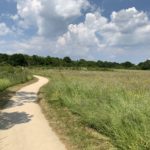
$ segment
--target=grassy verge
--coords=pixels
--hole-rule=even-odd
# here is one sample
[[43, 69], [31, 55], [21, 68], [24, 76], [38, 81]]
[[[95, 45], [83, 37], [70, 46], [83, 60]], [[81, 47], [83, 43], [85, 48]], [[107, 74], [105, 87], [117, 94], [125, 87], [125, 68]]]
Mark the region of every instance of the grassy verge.
[[21, 83], [23, 83], [33, 78], [32, 77], [32, 76], [28, 69], [26, 68], [17, 67], [16, 69], [16, 67], [6, 66], [0, 66], [0, 92], [4, 91], [7, 88], [14, 85]]
[[[109, 138], [99, 133], [94, 129], [91, 128], [86, 125], [85, 124], [82, 119], [78, 114], [78, 113], [70, 111], [65, 105], [58, 100], [54, 100], [49, 97], [50, 89], [49, 85], [50, 86], [54, 85], [53, 84], [52, 79], [51, 77], [55, 74], [50, 74], [53, 72], [49, 72], [41, 70], [41, 72], [39, 71], [37, 72], [42, 74], [39, 75], [44, 75], [48, 77], [50, 77], [50, 83], [42, 89], [39, 95], [40, 99], [40, 104], [44, 113], [49, 121], [50, 124], [53, 128], [59, 135], [59, 136], [64, 143], [66, 143], [68, 149], [71, 150], [112, 150], [116, 149], [110, 142]], [[57, 75], [60, 73], [56, 71], [54, 71]]]
[[114, 150], [114, 147], [110, 144], [110, 140], [104, 136], [100, 134], [94, 130], [85, 126], [82, 122], [81, 118], [75, 114], [69, 111], [69, 109], [56, 102], [48, 102], [48, 98], [44, 96], [46, 96], [45, 90], [43, 89], [42, 89], [40, 95], [39, 93], [40, 100], [39, 102], [41, 107], [49, 122], [54, 131], [58, 134], [60, 138], [65, 144], [68, 150]]
[[2, 109], [6, 103], [7, 103], [10, 98], [11, 97], [12, 97], [17, 90], [23, 86], [25, 86], [27, 81], [32, 80], [32, 81], [28, 82], [30, 83], [34, 81], [32, 76], [30, 72], [26, 69], [10, 67], [11, 66], [3, 66], [1, 67], [0, 68], [1, 72], [0, 73], [0, 109]]
[[[103, 134], [104, 135], [110, 138], [111, 143], [119, 149], [124, 150], [146, 150], [150, 149], [150, 106], [149, 108], [150, 102], [150, 72], [138, 71], [101, 72], [79, 71], [72, 71], [42, 70], [41, 72], [38, 70], [40, 74], [50, 77], [51, 81], [43, 90], [43, 94], [45, 98], [42, 102], [46, 107], [45, 111], [48, 116], [53, 123], [58, 126], [58, 128], [62, 127], [64, 133], [78, 149], [91, 149], [89, 150], [101, 149], [100, 146], [104, 143], [98, 138], [93, 137], [91, 133], [86, 129], [90, 129], [99, 135]], [[103, 149], [109, 149], [109, 147], [104, 147]]]
[[9, 101], [9, 99], [15, 95], [17, 91], [23, 87], [31, 84], [37, 82], [38, 79], [35, 78], [31, 79], [32, 80], [25, 82], [27, 83], [23, 83], [12, 86], [8, 88], [2, 92], [0, 92], [0, 109], [3, 109], [5, 106]]

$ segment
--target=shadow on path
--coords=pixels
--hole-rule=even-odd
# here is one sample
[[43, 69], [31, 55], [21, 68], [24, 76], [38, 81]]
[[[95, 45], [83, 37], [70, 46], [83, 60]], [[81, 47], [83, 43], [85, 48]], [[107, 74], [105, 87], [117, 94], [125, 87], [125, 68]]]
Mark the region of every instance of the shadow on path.
[[1, 92], [0, 93], [0, 109], [4, 109], [9, 101], [12, 101], [10, 100], [11, 98], [12, 97], [16, 94], [16, 92], [8, 90], [5, 91]]
[[15, 96], [12, 97], [14, 98], [6, 101], [8, 101], [4, 108], [5, 109], [6, 107], [6, 109], [18, 106], [21, 106], [25, 104], [26, 103], [30, 103], [37, 102], [37, 98], [38, 100], [37, 95], [37, 94], [33, 92], [28, 92], [22, 91], [20, 92], [16, 92]]
[[9, 113], [3, 112], [1, 113], [0, 114], [0, 130], [5, 130], [10, 128], [18, 124], [26, 123], [30, 121], [32, 120], [30, 119], [34, 116], [28, 114], [24, 112], [15, 112]]

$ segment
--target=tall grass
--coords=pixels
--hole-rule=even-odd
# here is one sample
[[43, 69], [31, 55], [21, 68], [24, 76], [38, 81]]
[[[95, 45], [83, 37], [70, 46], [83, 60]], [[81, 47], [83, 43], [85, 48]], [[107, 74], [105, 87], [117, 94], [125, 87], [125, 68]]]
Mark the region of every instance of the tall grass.
[[26, 82], [27, 81], [31, 79], [32, 77], [32, 76], [27, 69], [19, 67], [17, 68], [9, 66], [0, 66], [0, 92], [4, 90], [10, 86], [20, 83]]
[[50, 105], [55, 102], [63, 107], [66, 107], [72, 112], [80, 117], [84, 125], [94, 129], [98, 132], [103, 134], [109, 137], [114, 145], [119, 149], [124, 150], [150, 150], [150, 72], [134, 71], [105, 72], [71, 71], [60, 71], [44, 70], [40, 73], [47, 76], [51, 77], [51, 81], [45, 89], [48, 102]]

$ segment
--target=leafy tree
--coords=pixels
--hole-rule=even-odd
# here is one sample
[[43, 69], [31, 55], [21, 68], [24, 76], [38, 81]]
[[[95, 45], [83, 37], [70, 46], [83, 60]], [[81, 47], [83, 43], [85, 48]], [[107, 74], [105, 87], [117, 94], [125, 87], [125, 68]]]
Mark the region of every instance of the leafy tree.
[[87, 61], [85, 59], [81, 59], [77, 62], [77, 66], [82, 67], [86, 67], [87, 65]]
[[63, 60], [63, 64], [62, 65], [69, 67], [73, 66], [72, 65], [72, 61], [71, 58], [67, 56], [68, 57], [64, 57]]
[[125, 62], [121, 64], [123, 67], [124, 68], [130, 68], [135, 67], [135, 65], [128, 61], [126, 62]]
[[138, 67], [143, 70], [149, 70], [150, 68], [150, 60], [146, 60], [145, 62], [142, 62], [138, 64]]
[[97, 62], [95, 61], [88, 61], [84, 59], [76, 60], [78, 61], [73, 60], [69, 57], [68, 56], [63, 58], [63, 59], [56, 57], [49, 57], [51, 56], [43, 57], [35, 55], [32, 56], [20, 54], [6, 55], [8, 54], [0, 54], [0, 64], [2, 65], [9, 64], [13, 66], [43, 66], [60, 67], [73, 67], [77, 68], [79, 67], [83, 67], [98, 68], [96, 67], [105, 68], [122, 68], [129, 69], [127, 68], [137, 69], [141, 69], [146, 70], [150, 69], [150, 60], [146, 60], [145, 62], [142, 62], [137, 65], [134, 64], [128, 61], [123, 63], [111, 62], [98, 60]]
[[24, 55], [22, 54], [14, 54], [10, 56], [8, 62], [10, 65], [15, 66], [27, 66], [28, 64], [26, 60]]
[[0, 54], [0, 64], [7, 64], [8, 62], [9, 56], [6, 54]]

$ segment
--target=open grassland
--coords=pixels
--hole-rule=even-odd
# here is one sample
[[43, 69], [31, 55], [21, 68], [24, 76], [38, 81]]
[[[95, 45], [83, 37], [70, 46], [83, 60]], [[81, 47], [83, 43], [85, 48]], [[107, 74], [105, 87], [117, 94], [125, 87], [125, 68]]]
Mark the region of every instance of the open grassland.
[[23, 83], [31, 79], [32, 79], [32, 75], [31, 74], [28, 70], [24, 68], [25, 69], [18, 67], [19, 68], [8, 66], [0, 66], [0, 97], [1, 95], [0, 102], [0, 109], [7, 101], [2, 98], [3, 93], [1, 93], [9, 87], [17, 84]]
[[0, 91], [2, 91], [9, 87], [10, 86], [20, 83], [21, 83], [25, 82], [32, 78], [32, 76], [27, 69], [11, 67], [9, 66], [4, 66], [0, 67]]
[[[43, 90], [48, 105], [47, 108], [52, 108], [59, 109], [60, 117], [62, 116], [65, 108], [80, 119], [80, 123], [85, 127], [93, 129], [98, 133], [102, 134], [110, 138], [112, 144], [119, 149], [124, 150], [150, 150], [150, 72], [138, 71], [119, 71], [107, 72], [74, 71], [42, 70], [38, 70], [39, 73], [50, 78], [50, 82]], [[78, 139], [82, 140], [82, 145], [85, 140], [89, 138], [80, 133], [75, 136], [70, 132], [70, 137], [76, 141], [76, 144], [81, 144]], [[88, 149], [86, 146], [90, 146], [85, 143], [84, 148], [78, 147], [81, 149]], [[89, 149], [94, 150], [94, 143]], [[65, 124], [69, 124], [69, 120], [66, 120]], [[75, 128], [78, 128], [75, 121], [74, 123]], [[76, 132], [81, 132], [80, 130], [76, 129]], [[97, 145], [98, 144], [102, 143], [97, 141]]]

